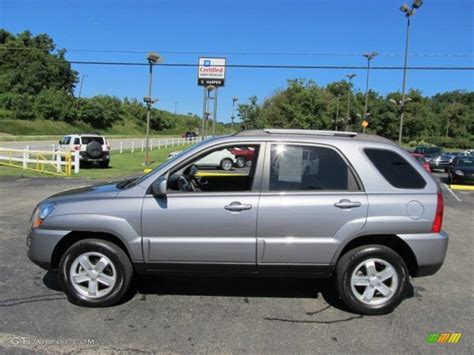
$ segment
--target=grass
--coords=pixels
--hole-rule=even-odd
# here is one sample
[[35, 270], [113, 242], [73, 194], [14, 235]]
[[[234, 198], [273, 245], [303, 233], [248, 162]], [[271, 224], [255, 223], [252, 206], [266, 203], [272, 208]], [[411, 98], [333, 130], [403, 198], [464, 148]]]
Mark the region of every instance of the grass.
[[[103, 179], [118, 179], [118, 178], [144, 174], [145, 167], [143, 165], [145, 154], [141, 152], [132, 153], [128, 152], [121, 154], [118, 153], [112, 154], [110, 165], [109, 169], [93, 168], [81, 168], [79, 174], [72, 174], [70, 178]], [[0, 176], [34, 177], [64, 178], [56, 176], [23, 169], [0, 165]], [[150, 151], [151, 160], [155, 162], [147, 168], [154, 168], [164, 161], [167, 160], [169, 153], [183, 149], [187, 146], [181, 146], [170, 148]]]

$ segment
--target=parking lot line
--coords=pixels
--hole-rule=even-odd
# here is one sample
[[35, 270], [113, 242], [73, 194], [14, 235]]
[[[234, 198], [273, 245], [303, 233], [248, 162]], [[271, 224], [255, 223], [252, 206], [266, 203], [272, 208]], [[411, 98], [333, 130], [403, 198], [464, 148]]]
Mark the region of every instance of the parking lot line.
[[445, 187], [453, 196], [458, 202], [462, 202], [462, 200], [447, 186], [444, 182], [443, 184]]
[[455, 185], [451, 184], [450, 186], [451, 190], [461, 190], [474, 191], [474, 185]]

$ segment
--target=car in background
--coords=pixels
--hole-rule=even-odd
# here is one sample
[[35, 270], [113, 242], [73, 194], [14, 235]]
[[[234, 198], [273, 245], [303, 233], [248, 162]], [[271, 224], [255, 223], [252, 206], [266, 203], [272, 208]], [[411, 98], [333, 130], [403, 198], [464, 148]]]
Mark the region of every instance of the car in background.
[[448, 172], [448, 179], [449, 183], [457, 183], [474, 182], [474, 156], [465, 155], [461, 155], [454, 159], [453, 163]]
[[[197, 167], [214, 168], [219, 168], [225, 171], [231, 170], [237, 162], [235, 156], [229, 150], [225, 149], [223, 150], [216, 151], [212, 153], [197, 161], [195, 164]], [[168, 159], [169, 161], [171, 159], [182, 151], [177, 151], [169, 154]]]
[[461, 154], [466, 155], [474, 155], [474, 149], [468, 149], [466, 150]]
[[448, 173], [449, 168], [450, 168], [455, 157], [455, 155], [453, 155], [445, 153], [435, 157], [430, 158], [432, 159], [427, 159], [431, 170], [443, 170]]
[[55, 151], [66, 152], [72, 152], [79, 151], [80, 164], [83, 166], [86, 164], [97, 164], [102, 168], [109, 168], [110, 154], [111, 148], [105, 137], [97, 133], [79, 133], [77, 134], [72, 134], [64, 136], [59, 142], [59, 146]]
[[431, 172], [433, 172], [432, 171], [428, 162], [424, 157], [422, 154], [415, 153], [411, 153], [411, 154], [422, 166], [426, 171]]
[[430, 160], [430, 159], [441, 155], [445, 153], [441, 147], [433, 146], [417, 146], [414, 151], [413, 153], [422, 154], [426, 159]]
[[242, 168], [246, 166], [247, 162], [252, 161], [255, 155], [255, 149], [251, 147], [240, 147], [231, 150], [231, 153], [234, 154], [236, 161], [236, 165], [238, 168]]
[[182, 138], [194, 138], [198, 137], [198, 134], [196, 132], [192, 131], [186, 131], [182, 136]]

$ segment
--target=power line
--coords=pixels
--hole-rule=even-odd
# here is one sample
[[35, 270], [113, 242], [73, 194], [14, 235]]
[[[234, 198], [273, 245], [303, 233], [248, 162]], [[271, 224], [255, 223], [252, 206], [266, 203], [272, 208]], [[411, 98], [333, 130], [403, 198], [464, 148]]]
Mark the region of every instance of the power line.
[[[261, 52], [227, 51], [174, 51], [158, 50], [155, 51], [163, 54], [182, 55], [245, 55], [256, 56], [260, 55], [271, 56], [309, 56], [352, 57], [359, 57], [363, 55], [363, 53], [352, 53], [330, 52]], [[64, 49], [68, 52], [111, 53], [134, 54], [145, 54], [150, 52], [150, 50], [117, 50], [113, 49], [109, 50], [99, 49]], [[473, 57], [473, 54], [459, 53], [410, 53], [410, 56], [415, 57], [443, 57], [466, 58]], [[45, 49], [26, 47], [0, 47], [0, 50], [23, 51], [45, 51]], [[405, 54], [399, 53], [378, 53], [379, 56], [392, 57], [401, 57]]]
[[[263, 64], [227, 64], [223, 66], [216, 65], [216, 67], [251, 69], [319, 69], [342, 70], [366, 70], [366, 66], [344, 65], [313, 65]], [[44, 60], [47, 62], [55, 62], [59, 64], [94, 65], [125, 66], [148, 66], [150, 63], [136, 62], [122, 62], [100, 61], [68, 61], [65, 59], [54, 58]], [[407, 70], [438, 71], [467, 71], [474, 70], [474, 66], [409, 66]], [[156, 65], [163, 67], [198, 67], [198, 63], [162, 63]], [[370, 69], [377, 70], [403, 70], [404, 66], [374, 66]], [[0, 63], [6, 63], [6, 61], [0, 61]]]
[[[284, 65], [250, 64], [228, 64], [222, 67], [230, 68], [263, 69], [324, 69], [347, 70], [366, 70], [366, 66], [352, 66], [344, 65], [340, 66], [330, 65]], [[85, 65], [107, 65], [130, 66], [145, 66], [149, 65], [148, 63], [132, 62], [115, 62], [93, 61], [68, 61], [72, 64]], [[406, 68], [409, 70], [474, 70], [474, 66], [412, 66]], [[192, 63], [162, 63], [157, 66], [174, 67], [198, 67], [198, 64]], [[404, 66], [374, 66], [370, 69], [379, 70], [403, 70]]]

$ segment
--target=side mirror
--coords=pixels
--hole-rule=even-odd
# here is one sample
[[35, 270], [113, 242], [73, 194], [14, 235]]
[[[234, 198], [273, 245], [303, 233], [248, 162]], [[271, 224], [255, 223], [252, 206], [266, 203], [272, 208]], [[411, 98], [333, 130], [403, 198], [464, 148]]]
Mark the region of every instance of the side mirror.
[[153, 182], [152, 187], [152, 191], [153, 195], [158, 196], [166, 196], [167, 192], [167, 181], [166, 177], [162, 176]]

